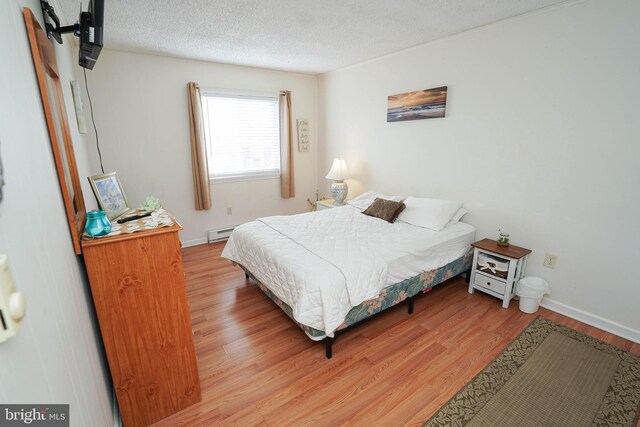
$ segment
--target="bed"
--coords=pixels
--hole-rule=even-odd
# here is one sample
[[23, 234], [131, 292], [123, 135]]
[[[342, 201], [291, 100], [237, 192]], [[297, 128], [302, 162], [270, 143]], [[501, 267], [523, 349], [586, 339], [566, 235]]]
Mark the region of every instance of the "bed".
[[450, 278], [469, 271], [472, 259], [470, 244], [474, 241], [475, 229], [470, 225], [459, 221], [447, 224], [440, 232], [417, 226], [402, 220], [391, 223], [361, 213], [375, 194], [355, 200], [352, 204], [325, 210], [295, 215], [267, 217], [241, 225], [233, 231], [223, 251], [222, 256], [243, 268], [247, 276], [253, 279], [264, 293], [276, 303], [314, 341], [325, 341], [327, 358], [332, 356], [332, 346], [337, 334], [405, 300], [409, 300], [409, 312], [413, 312], [413, 298]]

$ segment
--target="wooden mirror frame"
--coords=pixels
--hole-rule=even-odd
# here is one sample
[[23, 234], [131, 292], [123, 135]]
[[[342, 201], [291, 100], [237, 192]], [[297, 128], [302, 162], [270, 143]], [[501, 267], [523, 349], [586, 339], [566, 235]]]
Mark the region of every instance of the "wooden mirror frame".
[[[74, 248], [76, 254], [81, 255], [80, 237], [83, 232], [86, 215], [86, 210], [82, 190], [79, 179], [66, 111], [54, 49], [52, 43], [29, 8], [25, 7], [23, 12], [41, 97], [56, 168]], [[48, 84], [47, 75], [50, 80], [51, 88]], [[55, 130], [59, 129], [60, 134]]]

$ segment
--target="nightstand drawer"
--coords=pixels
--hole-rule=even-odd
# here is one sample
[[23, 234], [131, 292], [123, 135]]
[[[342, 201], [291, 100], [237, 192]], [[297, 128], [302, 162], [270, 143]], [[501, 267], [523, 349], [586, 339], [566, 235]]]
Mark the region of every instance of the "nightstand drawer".
[[494, 276], [498, 278], [506, 280], [508, 273], [510, 261], [506, 259], [495, 256], [482, 252], [478, 253], [478, 259], [476, 267], [477, 271], [481, 272], [489, 276]]
[[494, 278], [478, 272], [476, 272], [474, 280], [474, 286], [491, 290], [504, 296], [506, 285], [505, 281], [501, 281]]

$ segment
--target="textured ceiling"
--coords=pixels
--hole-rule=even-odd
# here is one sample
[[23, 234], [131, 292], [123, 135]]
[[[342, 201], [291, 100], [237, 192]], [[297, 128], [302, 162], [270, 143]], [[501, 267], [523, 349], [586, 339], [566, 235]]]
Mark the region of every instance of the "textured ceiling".
[[[158, 54], [168, 56], [308, 73], [322, 73], [381, 56], [487, 24], [559, 3], [565, 0], [268, 0], [105, 0], [105, 48]], [[77, 21], [80, 1], [86, 5], [88, 0], [58, 0], [62, 8], [63, 25]]]

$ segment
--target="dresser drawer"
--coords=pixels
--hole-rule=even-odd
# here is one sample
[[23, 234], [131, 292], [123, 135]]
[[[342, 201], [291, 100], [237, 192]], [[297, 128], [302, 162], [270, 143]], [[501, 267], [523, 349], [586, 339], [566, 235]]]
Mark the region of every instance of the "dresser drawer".
[[489, 276], [476, 272], [474, 280], [474, 286], [477, 287], [491, 290], [492, 291], [504, 295], [506, 284], [504, 281], [501, 281]]

